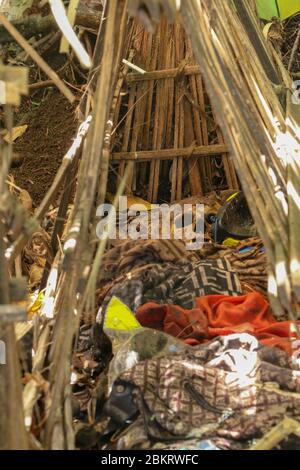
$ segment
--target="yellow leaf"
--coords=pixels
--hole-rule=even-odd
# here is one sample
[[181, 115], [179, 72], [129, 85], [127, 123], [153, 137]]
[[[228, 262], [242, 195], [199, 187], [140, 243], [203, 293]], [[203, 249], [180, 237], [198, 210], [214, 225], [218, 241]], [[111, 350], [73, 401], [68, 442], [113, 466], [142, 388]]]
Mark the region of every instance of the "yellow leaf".
[[4, 137], [4, 139], [7, 143], [11, 143], [15, 141], [16, 139], [20, 137], [24, 134], [28, 127], [27, 123], [26, 125], [14, 127], [12, 130], [12, 134], [11, 137], [8, 131], [7, 131]]

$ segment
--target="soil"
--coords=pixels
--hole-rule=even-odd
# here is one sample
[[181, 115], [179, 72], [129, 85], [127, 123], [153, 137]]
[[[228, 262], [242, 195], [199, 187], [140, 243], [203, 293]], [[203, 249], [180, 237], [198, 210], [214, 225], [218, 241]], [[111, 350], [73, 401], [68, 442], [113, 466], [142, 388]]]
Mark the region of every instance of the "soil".
[[71, 105], [58, 91], [51, 89], [35, 104], [29, 99], [23, 102], [20, 112], [15, 117], [15, 126], [19, 125], [28, 124], [27, 131], [14, 144], [13, 150], [25, 159], [21, 166], [12, 170], [12, 173], [15, 179], [15, 183], [23, 189], [27, 190], [33, 199], [34, 207], [39, 204], [49, 188], [59, 167], [64, 155], [72, 143], [72, 139], [76, 132], [77, 124], [74, 110], [76, 105]]

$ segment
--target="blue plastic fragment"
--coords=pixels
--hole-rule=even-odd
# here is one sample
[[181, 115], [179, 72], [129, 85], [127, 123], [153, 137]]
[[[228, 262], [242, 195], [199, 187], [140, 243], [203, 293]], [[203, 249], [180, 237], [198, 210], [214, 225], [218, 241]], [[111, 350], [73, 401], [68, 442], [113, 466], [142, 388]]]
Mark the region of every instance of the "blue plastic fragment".
[[199, 450], [221, 450], [221, 449], [214, 445], [212, 441], [208, 440], [204, 440], [199, 442], [197, 448], [198, 446]]

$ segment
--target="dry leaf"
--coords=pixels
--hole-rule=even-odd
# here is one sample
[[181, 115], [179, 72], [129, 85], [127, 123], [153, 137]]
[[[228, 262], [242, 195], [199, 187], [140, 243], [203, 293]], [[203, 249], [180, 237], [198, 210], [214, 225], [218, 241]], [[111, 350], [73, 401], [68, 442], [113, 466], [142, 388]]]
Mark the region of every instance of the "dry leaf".
[[21, 190], [19, 193], [19, 199], [23, 206], [27, 211], [31, 212], [33, 208], [33, 202], [31, 197], [27, 190], [23, 189], [21, 189]]
[[270, 41], [277, 42], [279, 45], [282, 44], [283, 38], [283, 34], [282, 25], [278, 21], [274, 21], [266, 24], [263, 29], [263, 33], [266, 39]]
[[28, 126], [26, 123], [25, 125], [15, 127], [12, 129], [12, 133], [11, 137], [8, 131], [7, 131], [3, 139], [8, 143], [12, 143], [13, 142], [18, 138], [22, 136], [25, 132], [27, 130]]
[[44, 269], [44, 268], [36, 264], [34, 264], [30, 266], [29, 273], [29, 284], [31, 289], [36, 286], [40, 284], [42, 277]]
[[50, 237], [47, 232], [40, 228], [39, 231], [35, 232], [30, 238], [27, 244], [24, 249], [25, 256], [27, 261], [31, 264], [35, 262], [41, 265], [41, 261], [42, 259], [44, 264], [46, 258], [50, 265], [52, 262], [52, 258], [50, 246]]

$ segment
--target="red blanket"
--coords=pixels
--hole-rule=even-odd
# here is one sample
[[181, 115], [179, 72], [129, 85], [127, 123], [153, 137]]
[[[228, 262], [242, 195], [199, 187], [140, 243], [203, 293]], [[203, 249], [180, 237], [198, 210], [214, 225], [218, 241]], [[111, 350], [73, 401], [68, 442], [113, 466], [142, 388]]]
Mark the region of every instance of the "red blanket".
[[280, 347], [291, 354], [291, 321], [278, 322], [271, 313], [268, 303], [261, 294], [255, 292], [242, 296], [207, 295], [196, 299], [196, 308], [189, 310], [185, 310], [175, 305], [161, 305], [150, 302], [140, 307], [137, 311], [136, 318], [143, 326], [158, 329], [183, 340], [190, 345], [196, 345], [215, 336], [246, 332], [254, 335], [264, 345]]

